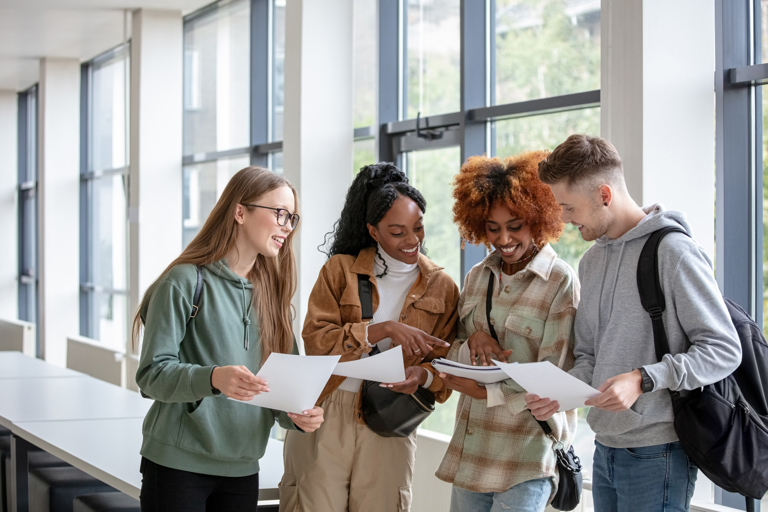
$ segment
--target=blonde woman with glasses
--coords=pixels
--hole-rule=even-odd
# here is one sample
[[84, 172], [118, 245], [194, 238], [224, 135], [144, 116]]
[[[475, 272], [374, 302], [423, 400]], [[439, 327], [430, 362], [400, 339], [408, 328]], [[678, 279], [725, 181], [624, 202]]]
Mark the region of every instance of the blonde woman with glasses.
[[236, 403], [270, 391], [269, 383], [254, 375], [271, 352], [297, 353], [291, 325], [290, 302], [296, 287], [296, 267], [292, 242], [299, 219], [297, 194], [293, 186], [283, 177], [260, 167], [248, 167], [233, 175], [198, 235], [147, 290], [134, 320], [133, 339], [136, 344], [142, 324], [145, 330], [136, 380], [144, 395], [154, 400], [143, 424], [141, 508], [145, 512], [170, 512], [255, 511], [257, 507], [259, 460], [264, 454], [270, 431], [275, 421], [288, 430], [315, 431], [323, 421], [323, 411], [319, 406], [298, 415]]

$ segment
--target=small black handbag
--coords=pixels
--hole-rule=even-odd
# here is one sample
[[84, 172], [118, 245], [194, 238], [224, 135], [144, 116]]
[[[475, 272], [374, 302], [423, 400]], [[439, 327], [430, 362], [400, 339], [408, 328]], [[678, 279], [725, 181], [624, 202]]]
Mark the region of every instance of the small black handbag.
[[[383, 437], [407, 437], [435, 410], [435, 398], [432, 392], [419, 386], [416, 392], [410, 395], [393, 391], [388, 388], [381, 387], [380, 382], [366, 381], [362, 383], [361, 394], [361, 411], [368, 427], [377, 434]], [[370, 281], [366, 275], [358, 274], [358, 288], [363, 320], [370, 320], [373, 316], [372, 293]], [[373, 356], [381, 352], [375, 346], [368, 356]]]
[[[563, 444], [555, 438], [550, 427], [546, 422], [536, 420], [545, 433], [554, 443], [553, 449], [556, 455], [559, 481], [551, 506], [557, 510], [570, 511], [578, 506], [582, 492], [583, 481], [580, 460], [576, 455], [571, 445], [566, 452], [563, 448]], [[491, 336], [498, 342], [498, 338], [494, 327], [491, 322], [490, 315], [492, 306], [491, 302], [495, 276], [492, 271], [489, 276], [486, 304], [486, 312], [487, 322]]]

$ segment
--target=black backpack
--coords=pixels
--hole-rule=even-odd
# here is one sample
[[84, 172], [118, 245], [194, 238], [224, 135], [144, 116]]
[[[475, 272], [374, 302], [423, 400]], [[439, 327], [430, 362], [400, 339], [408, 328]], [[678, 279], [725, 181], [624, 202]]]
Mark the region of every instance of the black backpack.
[[[768, 373], [768, 345], [759, 327], [741, 307], [727, 298], [723, 298], [738, 335], [742, 350], [742, 362], [733, 373], [721, 381], [690, 391], [670, 392], [674, 411], [674, 428], [687, 455], [711, 481], [726, 491], [738, 493], [746, 497], [748, 511], [754, 511], [754, 499], [760, 500], [768, 489]], [[659, 361], [670, 351], [662, 317], [665, 301], [658, 275], [658, 247], [663, 237], [672, 232], [688, 233], [679, 228], [667, 227], [654, 232], [645, 243], [638, 263], [637, 280], [642, 305], [652, 319], [656, 355]]]

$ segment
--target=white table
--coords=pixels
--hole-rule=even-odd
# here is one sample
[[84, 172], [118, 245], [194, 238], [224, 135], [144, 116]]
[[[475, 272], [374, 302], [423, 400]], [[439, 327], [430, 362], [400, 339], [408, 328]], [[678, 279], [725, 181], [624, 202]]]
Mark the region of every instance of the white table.
[[[141, 430], [143, 418], [123, 418], [121, 419], [105, 419], [22, 422], [13, 425], [12, 433], [123, 492], [138, 500], [141, 486], [141, 475], [139, 469], [141, 458], [139, 454], [142, 440]], [[266, 454], [260, 461], [260, 501], [273, 500], [278, 499], [278, 484], [283, 473], [282, 442], [269, 438]]]
[[141, 398], [139, 394], [87, 376], [80, 378], [58, 377], [38, 378], [0, 379], [0, 425], [10, 429], [14, 423], [30, 421], [43, 421], [116, 418], [143, 418], [153, 401]]
[[38, 378], [53, 377], [87, 377], [83, 373], [53, 365], [42, 360], [24, 355], [20, 352], [6, 351], [0, 351], [0, 379]]
[[[49, 422], [67, 420], [107, 419], [131, 418], [142, 420], [153, 401], [141, 398], [139, 394], [84, 375], [80, 378], [42, 376], [35, 378], [0, 378], [0, 425], [13, 430], [16, 424], [24, 422]], [[10, 493], [12, 510], [16, 512], [28, 512], [28, 460], [27, 453], [31, 447], [29, 442], [15, 434], [12, 438], [11, 461], [12, 468]]]

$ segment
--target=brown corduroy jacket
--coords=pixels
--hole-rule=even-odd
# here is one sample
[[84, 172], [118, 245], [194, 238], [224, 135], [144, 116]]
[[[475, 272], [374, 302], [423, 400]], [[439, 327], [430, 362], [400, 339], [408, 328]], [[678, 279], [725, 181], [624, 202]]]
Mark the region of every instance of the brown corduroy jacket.
[[[362, 249], [357, 257], [350, 255], [337, 255], [330, 258], [322, 268], [310, 296], [302, 334], [307, 355], [332, 355], [341, 354], [340, 362], [356, 360], [372, 349], [366, 344], [366, 326], [368, 322], [363, 320], [358, 290], [358, 274], [368, 275], [372, 285], [374, 313], [378, 309], [379, 298], [374, 268], [375, 247]], [[422, 330], [451, 344], [456, 334], [459, 291], [452, 278], [424, 255], [420, 253], [418, 262], [420, 273], [408, 294], [399, 318], [400, 322]], [[450, 396], [451, 390], [444, 387], [429, 361], [446, 355], [450, 348], [436, 347], [421, 364], [416, 357], [404, 358], [404, 367], [420, 365], [432, 373], [434, 377], [429, 389], [434, 393], [437, 402], [442, 403]], [[317, 402], [319, 404], [341, 385], [345, 377], [331, 376]], [[362, 421], [358, 401], [358, 420]]]

